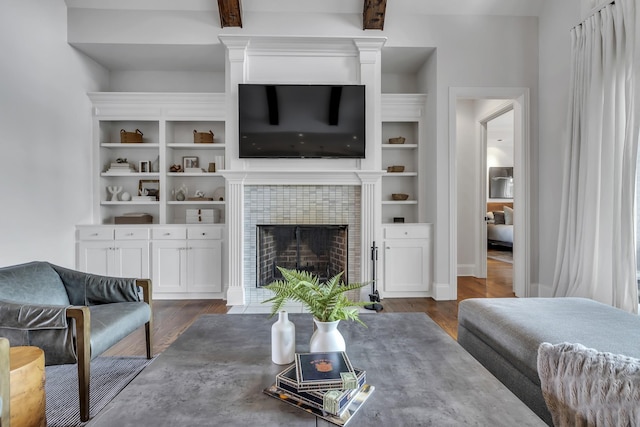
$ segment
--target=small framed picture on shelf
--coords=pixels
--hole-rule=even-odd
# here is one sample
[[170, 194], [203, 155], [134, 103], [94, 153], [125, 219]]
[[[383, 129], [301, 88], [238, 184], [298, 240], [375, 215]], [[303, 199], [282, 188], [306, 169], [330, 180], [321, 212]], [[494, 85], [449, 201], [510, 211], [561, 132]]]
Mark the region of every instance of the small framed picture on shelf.
[[154, 197], [156, 201], [159, 200], [159, 180], [139, 180], [138, 196], [143, 196]]
[[184, 156], [183, 159], [183, 170], [186, 170], [190, 168], [198, 168], [199, 166], [199, 158], [196, 156]]
[[147, 173], [151, 172], [150, 167], [150, 162], [148, 161], [139, 161], [139, 165], [138, 169], [140, 173]]

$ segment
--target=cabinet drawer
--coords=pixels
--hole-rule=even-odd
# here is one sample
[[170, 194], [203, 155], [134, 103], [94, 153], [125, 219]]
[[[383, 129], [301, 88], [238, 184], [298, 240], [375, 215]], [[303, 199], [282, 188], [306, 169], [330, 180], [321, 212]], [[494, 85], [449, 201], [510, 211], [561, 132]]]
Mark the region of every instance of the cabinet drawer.
[[186, 239], [186, 228], [171, 227], [173, 228], [166, 227], [161, 228], [152, 228], [152, 239], [156, 240], [171, 239]]
[[114, 228], [110, 227], [89, 227], [78, 229], [78, 240], [114, 240]]
[[219, 227], [187, 227], [187, 233], [188, 239], [222, 239], [222, 229]]
[[409, 225], [394, 225], [386, 226], [384, 230], [384, 235], [385, 239], [425, 239], [430, 237], [430, 224], [419, 225], [415, 224]]
[[115, 231], [115, 240], [147, 240], [149, 237], [149, 229], [145, 228], [126, 228], [122, 229], [118, 227]]

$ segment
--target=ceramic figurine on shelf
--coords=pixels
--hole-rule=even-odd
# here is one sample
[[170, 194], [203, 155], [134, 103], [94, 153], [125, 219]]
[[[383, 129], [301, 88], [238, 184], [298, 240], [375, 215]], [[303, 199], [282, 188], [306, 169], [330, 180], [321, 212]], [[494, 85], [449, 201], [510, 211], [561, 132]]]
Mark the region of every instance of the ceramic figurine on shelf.
[[175, 195], [175, 200], [178, 201], [183, 201], [185, 200], [188, 193], [188, 188], [183, 184], [182, 186], [177, 189], [173, 190], [173, 194]]
[[118, 200], [117, 196], [123, 189], [123, 187], [121, 186], [108, 186], [107, 188], [110, 194], [111, 194], [110, 201], [116, 201]]

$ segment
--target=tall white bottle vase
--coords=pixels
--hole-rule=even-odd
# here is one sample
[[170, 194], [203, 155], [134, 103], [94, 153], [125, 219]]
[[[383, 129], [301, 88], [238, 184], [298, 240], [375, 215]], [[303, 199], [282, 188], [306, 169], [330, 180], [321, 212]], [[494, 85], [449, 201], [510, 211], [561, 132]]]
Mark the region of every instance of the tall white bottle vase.
[[283, 365], [293, 363], [295, 358], [295, 326], [288, 318], [288, 313], [285, 311], [280, 311], [278, 320], [272, 326], [271, 333], [272, 355], [272, 361], [276, 364]]

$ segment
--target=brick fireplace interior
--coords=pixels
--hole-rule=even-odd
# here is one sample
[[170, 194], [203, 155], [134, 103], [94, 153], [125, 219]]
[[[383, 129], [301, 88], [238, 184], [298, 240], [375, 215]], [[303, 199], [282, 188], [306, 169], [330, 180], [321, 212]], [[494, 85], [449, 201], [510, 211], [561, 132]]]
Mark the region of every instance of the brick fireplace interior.
[[282, 275], [277, 267], [306, 271], [318, 277], [322, 282], [344, 271], [341, 279], [348, 284], [348, 225], [318, 224], [298, 224], [294, 225], [274, 224], [274, 225], [257, 225], [257, 287], [265, 286], [276, 280], [282, 279]]

